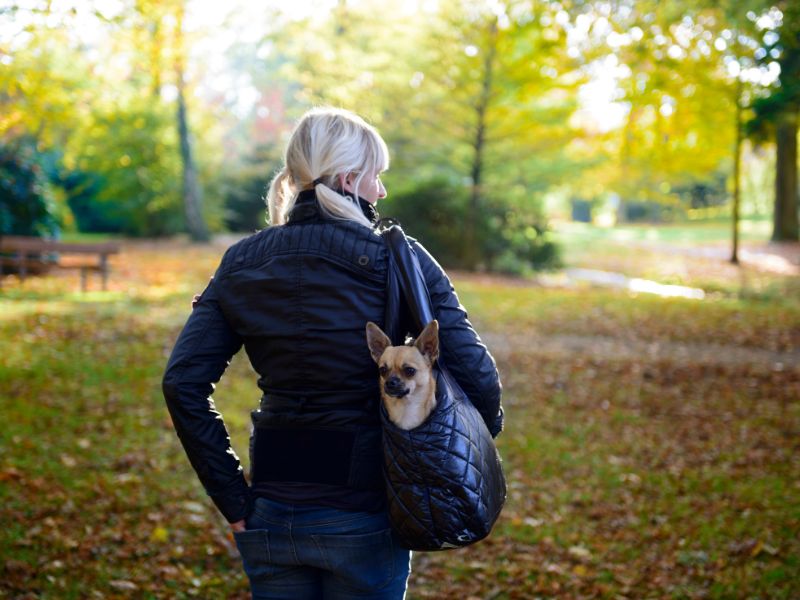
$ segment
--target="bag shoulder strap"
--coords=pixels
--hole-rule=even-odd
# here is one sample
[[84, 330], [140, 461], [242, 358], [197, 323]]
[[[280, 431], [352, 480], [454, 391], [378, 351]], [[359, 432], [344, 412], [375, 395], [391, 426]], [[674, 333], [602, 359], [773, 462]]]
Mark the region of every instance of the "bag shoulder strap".
[[[396, 286], [400, 288], [397, 292], [397, 298], [403, 298], [408, 309], [408, 314], [416, 331], [411, 332], [414, 337], [418, 336], [426, 325], [435, 318], [429, 293], [419, 261], [402, 229], [396, 224], [380, 232], [389, 250], [389, 262], [390, 278], [394, 277]], [[466, 395], [446, 367], [441, 352], [436, 364], [440, 375], [437, 380], [439, 388], [447, 390], [446, 395], [450, 398], [468, 399]], [[387, 314], [387, 324], [392, 317]]]
[[402, 229], [396, 224], [380, 232], [389, 249], [390, 267], [397, 275], [399, 287], [405, 300], [415, 330], [411, 333], [416, 336], [420, 333], [427, 323], [435, 319], [429, 294], [419, 261]]

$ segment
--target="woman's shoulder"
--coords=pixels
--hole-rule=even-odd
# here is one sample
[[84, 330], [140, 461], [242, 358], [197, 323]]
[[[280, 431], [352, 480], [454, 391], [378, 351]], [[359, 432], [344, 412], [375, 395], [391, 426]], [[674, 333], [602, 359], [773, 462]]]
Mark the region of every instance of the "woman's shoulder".
[[436, 259], [424, 246], [420, 241], [413, 237], [407, 235], [407, 237], [409, 244], [419, 260], [421, 266], [425, 272], [434, 272], [438, 275], [446, 276], [446, 272]]
[[386, 250], [381, 238], [374, 230], [355, 222], [341, 220], [339, 221], [320, 221], [267, 227], [237, 241], [227, 249], [222, 262], [223, 271], [229, 271], [261, 262], [269, 257], [284, 254], [316, 254], [341, 259], [345, 259], [357, 266], [372, 271], [386, 261]]
[[271, 235], [270, 231], [275, 228], [269, 227], [244, 236], [232, 243], [226, 250], [222, 258], [220, 269], [223, 272], [231, 269], [246, 262], [248, 257], [253, 255], [253, 249], [258, 246], [262, 245], [266, 238]]

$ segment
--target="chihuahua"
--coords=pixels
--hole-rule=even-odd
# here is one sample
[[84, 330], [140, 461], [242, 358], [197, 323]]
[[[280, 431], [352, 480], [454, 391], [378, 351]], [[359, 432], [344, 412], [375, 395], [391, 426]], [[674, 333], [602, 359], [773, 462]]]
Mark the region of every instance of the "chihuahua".
[[433, 319], [423, 330], [413, 343], [402, 346], [392, 346], [391, 341], [379, 327], [372, 322], [366, 324], [367, 343], [372, 357], [379, 367], [382, 399], [390, 420], [401, 429], [410, 430], [423, 423], [436, 405], [436, 383], [432, 367], [439, 355], [438, 322]]

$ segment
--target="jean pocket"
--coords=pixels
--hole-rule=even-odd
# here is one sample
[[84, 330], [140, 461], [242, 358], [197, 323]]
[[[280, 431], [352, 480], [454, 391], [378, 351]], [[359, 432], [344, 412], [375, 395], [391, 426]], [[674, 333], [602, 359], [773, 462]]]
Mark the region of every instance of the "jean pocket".
[[269, 544], [269, 532], [264, 529], [250, 529], [239, 532], [234, 532], [234, 538], [243, 562], [244, 570], [251, 582], [258, 581], [274, 577], [286, 568], [272, 563]]
[[383, 588], [391, 582], [395, 573], [396, 552], [391, 529], [387, 529], [376, 532], [356, 535], [335, 534], [311, 536], [323, 559], [326, 568], [344, 584], [358, 592], [374, 592]]

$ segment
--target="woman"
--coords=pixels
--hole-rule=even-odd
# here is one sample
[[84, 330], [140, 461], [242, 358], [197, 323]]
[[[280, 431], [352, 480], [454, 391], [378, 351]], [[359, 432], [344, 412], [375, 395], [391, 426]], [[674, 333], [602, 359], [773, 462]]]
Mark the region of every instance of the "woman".
[[[376, 130], [351, 112], [328, 108], [311, 110], [297, 124], [286, 149], [284, 168], [276, 175], [267, 194], [271, 226], [233, 245], [225, 254], [214, 277], [198, 299], [172, 353], [163, 381], [164, 395], [177, 432], [191, 462], [212, 500], [230, 523], [255, 598], [365, 598], [402, 599], [410, 569], [410, 552], [397, 544], [389, 528], [382, 485], [378, 375], [364, 336], [368, 320], [385, 326], [387, 250], [376, 231], [376, 202], [387, 195], [379, 176], [389, 165], [388, 149]], [[495, 363], [471, 326], [443, 269], [414, 241], [439, 323], [443, 359], [480, 411], [494, 436], [502, 428], [501, 390]], [[243, 346], [259, 378], [258, 384], [263, 393], [259, 409], [252, 411], [251, 480], [249, 487], [210, 394], [234, 354]]]

